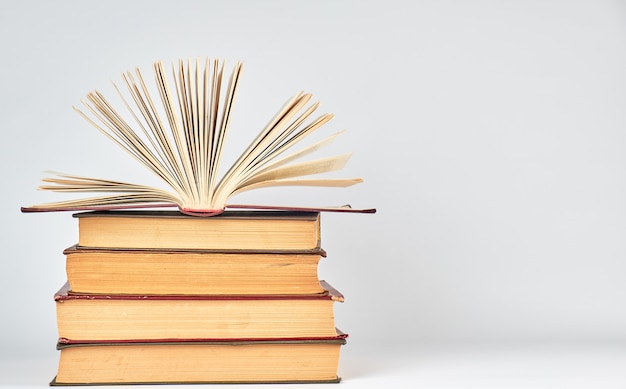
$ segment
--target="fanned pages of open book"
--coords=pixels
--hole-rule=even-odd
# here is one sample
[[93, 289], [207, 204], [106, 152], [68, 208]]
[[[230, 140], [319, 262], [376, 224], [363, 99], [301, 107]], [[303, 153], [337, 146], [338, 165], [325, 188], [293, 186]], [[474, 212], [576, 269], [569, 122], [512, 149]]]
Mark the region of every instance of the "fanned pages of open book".
[[[49, 191], [98, 193], [95, 197], [49, 203], [22, 208], [23, 212], [161, 207], [178, 207], [182, 213], [204, 216], [218, 214], [229, 208], [276, 209], [300, 209], [296, 207], [285, 207], [226, 204], [231, 197], [241, 192], [268, 187], [289, 186], [345, 187], [362, 182], [360, 178], [335, 179], [327, 178], [310, 178], [309, 176], [342, 169], [350, 157], [350, 153], [302, 162], [302, 158], [331, 143], [341, 132], [295, 151], [294, 146], [329, 121], [333, 114], [314, 115], [320, 103], [311, 103], [312, 96], [301, 92], [289, 100], [268, 123], [220, 179], [218, 172], [242, 69], [242, 63], [237, 62], [225, 86], [223, 60], [181, 60], [172, 66], [172, 78], [168, 78], [162, 62], [154, 63], [155, 83], [159, 93], [160, 105], [153, 99], [139, 69], [122, 74], [130, 99], [115, 85], [129, 115], [122, 116], [98, 90], [88, 94], [83, 109], [74, 108], [80, 115], [164, 182], [169, 190], [125, 182], [58, 173], [52, 177], [43, 179], [44, 184], [38, 188]], [[374, 209], [356, 210], [344, 206], [335, 208], [309, 208], [319, 210], [354, 212], [375, 212]], [[133, 117], [129, 123], [124, 117]]]

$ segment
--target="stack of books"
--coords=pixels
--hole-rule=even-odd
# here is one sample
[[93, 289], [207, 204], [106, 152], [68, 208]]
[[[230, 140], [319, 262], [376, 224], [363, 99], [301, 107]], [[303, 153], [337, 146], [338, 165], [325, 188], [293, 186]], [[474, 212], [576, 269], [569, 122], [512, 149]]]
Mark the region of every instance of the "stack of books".
[[246, 191], [283, 186], [340, 188], [362, 183], [362, 178], [324, 178], [317, 175], [343, 169], [351, 153], [312, 159], [307, 156], [332, 143], [343, 130], [297, 149], [301, 142], [331, 120], [332, 114], [313, 115], [319, 106], [309, 93], [299, 92], [284, 104], [221, 176], [219, 171], [243, 64], [237, 62], [227, 82], [222, 61], [179, 61], [169, 78], [162, 62], [154, 62], [154, 84], [149, 85], [139, 69], [122, 74], [128, 95], [115, 86], [120, 98], [121, 112], [99, 91], [89, 93], [77, 113], [161, 181], [164, 187], [63, 173], [44, 178], [40, 189], [71, 194], [92, 193], [93, 197], [75, 198], [21, 208], [23, 212], [73, 211], [78, 221], [79, 243], [65, 250], [68, 282], [56, 295], [60, 357], [59, 369], [53, 385], [91, 384], [241, 382], [336, 382], [339, 353], [348, 336], [335, 328], [333, 303], [343, 301], [342, 295], [317, 276], [318, 262], [326, 255], [320, 244], [320, 211], [375, 213], [375, 209], [356, 210], [346, 206], [317, 208], [229, 203], [232, 197]]
[[316, 212], [264, 211], [228, 211], [218, 216], [203, 218], [184, 215], [176, 211], [129, 211], [77, 212], [79, 236], [77, 244], [65, 250], [68, 281], [55, 296], [59, 337], [60, 360], [54, 385], [115, 384], [339, 382], [337, 372], [341, 347], [348, 336], [335, 328], [334, 303], [343, 301], [343, 296], [328, 283], [318, 278], [318, 262], [327, 255], [320, 245], [320, 214]]

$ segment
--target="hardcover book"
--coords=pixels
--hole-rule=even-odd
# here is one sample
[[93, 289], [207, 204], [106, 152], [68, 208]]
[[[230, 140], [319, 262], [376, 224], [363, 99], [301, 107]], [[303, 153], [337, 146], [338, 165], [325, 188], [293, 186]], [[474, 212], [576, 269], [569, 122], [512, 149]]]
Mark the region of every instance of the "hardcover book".
[[75, 245], [64, 250], [66, 258], [66, 273], [71, 292], [98, 294], [178, 295], [226, 295], [317, 294], [325, 292], [318, 276], [318, 265], [321, 259], [326, 257], [326, 252], [320, 248], [309, 250], [278, 250], [274, 251], [252, 250], [215, 250], [109, 249], [92, 249], [79, 247]]
[[316, 212], [260, 211], [229, 211], [213, 217], [202, 218], [185, 215], [175, 211], [135, 211], [107, 211], [78, 213], [74, 215], [78, 220], [78, 247], [105, 248], [193, 249], [236, 250], [248, 249], [269, 251], [284, 250], [313, 250], [319, 248], [321, 236], [320, 225], [320, 214]]
[[168, 384], [172, 384], [297, 383], [335, 383], [341, 381], [337, 373], [341, 346], [345, 344], [347, 335], [337, 331], [334, 335], [320, 338], [280, 339], [243, 339], [215, 341], [124, 342], [70, 343], [59, 343], [60, 357], [57, 374], [51, 385], [55, 386], [68, 385]]
[[322, 280], [325, 292], [311, 295], [243, 295], [239, 296], [209, 295], [152, 295], [102, 295], [70, 293], [68, 283], [55, 294], [59, 337], [76, 341], [113, 340], [213, 339], [244, 338], [322, 337], [335, 334], [334, 311], [334, 302], [343, 302], [344, 296]]

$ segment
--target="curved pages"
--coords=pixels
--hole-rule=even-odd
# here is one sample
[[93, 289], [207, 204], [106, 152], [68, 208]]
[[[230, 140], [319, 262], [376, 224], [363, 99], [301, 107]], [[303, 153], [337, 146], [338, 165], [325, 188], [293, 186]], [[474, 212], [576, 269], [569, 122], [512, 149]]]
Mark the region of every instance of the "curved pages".
[[162, 62], [154, 63], [154, 83], [158, 92], [158, 100], [153, 98], [140, 70], [123, 73], [122, 77], [127, 90], [126, 95], [114, 84], [126, 110], [120, 113], [99, 91], [90, 92], [82, 103], [84, 108], [74, 108], [83, 118], [163, 181], [168, 190], [125, 182], [58, 173], [43, 180], [42, 190], [73, 193], [97, 193], [94, 197], [49, 203], [23, 208], [23, 212], [88, 209], [153, 207], [163, 205], [176, 206], [184, 213], [196, 216], [210, 216], [223, 212], [230, 197], [240, 192], [272, 186], [296, 186], [343, 187], [362, 182], [361, 178], [341, 179], [298, 179], [300, 177], [340, 170], [350, 158], [349, 154], [299, 162], [304, 157], [331, 143], [340, 133], [329, 136], [321, 141], [297, 151], [291, 151], [294, 146], [332, 119], [333, 114], [325, 114], [312, 118], [320, 103], [309, 104], [312, 96], [301, 92], [289, 100], [268, 123], [224, 175], [217, 178], [243, 64], [237, 61], [226, 85], [223, 61], [205, 59], [204, 63], [197, 59], [185, 62], [181, 60], [172, 66], [172, 76], [168, 78]]

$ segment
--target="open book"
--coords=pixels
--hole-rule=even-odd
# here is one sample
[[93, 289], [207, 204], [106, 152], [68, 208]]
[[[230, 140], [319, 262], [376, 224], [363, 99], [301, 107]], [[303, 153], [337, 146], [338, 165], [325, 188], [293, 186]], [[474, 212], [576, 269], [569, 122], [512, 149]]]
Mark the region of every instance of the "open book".
[[[155, 81], [160, 104], [149, 93], [149, 89], [139, 69], [121, 75], [131, 97], [127, 98], [115, 85], [127, 111], [122, 116], [98, 90], [88, 94], [83, 110], [73, 107], [79, 114], [163, 181], [170, 190], [124, 182], [59, 173], [53, 177], [44, 179], [40, 189], [61, 192], [88, 192], [101, 194], [94, 197], [50, 203], [21, 208], [25, 212], [64, 210], [80, 210], [161, 207], [175, 206], [183, 213], [194, 215], [212, 215], [222, 213], [226, 208], [297, 209], [293, 207], [283, 207], [227, 204], [228, 199], [240, 192], [275, 186], [309, 186], [344, 187], [363, 182], [360, 178], [335, 179], [325, 178], [302, 178], [313, 175], [342, 169], [351, 154], [304, 161], [300, 159], [331, 143], [340, 132], [294, 152], [293, 147], [330, 120], [332, 113], [313, 117], [319, 103], [310, 103], [311, 94], [298, 93], [283, 106], [226, 172], [218, 180], [218, 171], [242, 68], [242, 63], [236, 62], [227, 85], [224, 81], [224, 62], [196, 59], [173, 64], [173, 88], [161, 61], [154, 64]], [[354, 210], [346, 206], [335, 208], [313, 208], [318, 210], [372, 212], [376, 210]]]

